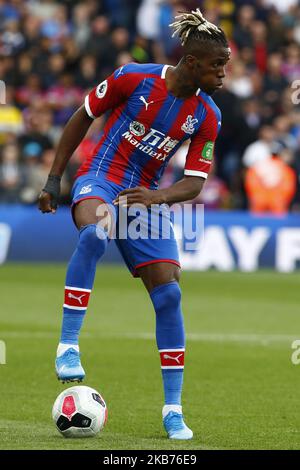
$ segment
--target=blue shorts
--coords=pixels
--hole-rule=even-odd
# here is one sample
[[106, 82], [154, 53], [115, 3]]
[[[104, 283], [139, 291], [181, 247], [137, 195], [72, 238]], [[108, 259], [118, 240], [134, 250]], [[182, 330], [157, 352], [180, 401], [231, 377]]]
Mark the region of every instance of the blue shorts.
[[72, 189], [72, 210], [78, 202], [88, 199], [98, 199], [109, 205], [110, 210], [115, 222], [115, 233], [114, 238], [117, 246], [127, 266], [135, 278], [138, 277], [138, 268], [155, 263], [162, 262], [171, 263], [180, 267], [179, 257], [177, 243], [175, 237], [168, 206], [164, 204], [153, 209], [143, 209], [133, 216], [130, 208], [119, 208], [113, 205], [113, 201], [121, 191], [125, 188], [117, 184], [89, 176], [90, 175], [84, 175], [77, 178]]

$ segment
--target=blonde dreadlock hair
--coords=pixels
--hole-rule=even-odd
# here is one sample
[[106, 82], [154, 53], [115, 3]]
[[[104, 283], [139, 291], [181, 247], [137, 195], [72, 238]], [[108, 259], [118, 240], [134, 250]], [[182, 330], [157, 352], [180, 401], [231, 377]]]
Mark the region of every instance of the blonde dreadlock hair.
[[180, 39], [182, 46], [186, 46], [192, 39], [196, 40], [205, 41], [214, 41], [221, 44], [225, 47], [228, 47], [227, 39], [222, 29], [211, 23], [205, 19], [201, 12], [199, 8], [195, 10], [188, 13], [182, 13], [174, 18], [178, 20], [168, 25], [174, 29], [172, 36], [178, 35]]

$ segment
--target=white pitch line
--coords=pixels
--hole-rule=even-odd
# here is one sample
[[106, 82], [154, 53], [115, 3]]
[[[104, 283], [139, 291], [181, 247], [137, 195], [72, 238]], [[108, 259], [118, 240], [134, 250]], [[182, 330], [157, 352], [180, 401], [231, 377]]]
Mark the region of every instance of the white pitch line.
[[[296, 339], [300, 339], [300, 331], [299, 334], [292, 335], [284, 334], [258, 334], [236, 333], [187, 333], [186, 337], [187, 341], [204, 342], [227, 342], [248, 343], [252, 343], [264, 345], [268, 345], [270, 343], [290, 343]], [[125, 334], [118, 336], [130, 339], [155, 339], [154, 335], [150, 333], [138, 333], [136, 334]]]
[[[6, 331], [0, 330], [0, 338], [4, 340], [12, 338], [13, 339], [51, 339], [56, 338], [54, 339], [59, 339], [59, 333], [42, 331], [32, 331], [34, 332], [26, 331]], [[90, 335], [89, 333], [83, 333], [82, 332], [81, 337], [86, 338], [94, 337], [94, 335]]]
[[[240, 333], [204, 333], [186, 333], [187, 341], [204, 342], [213, 342], [220, 343], [224, 342], [235, 343], [251, 343], [265, 345], [272, 343], [290, 343], [296, 339], [300, 339], [300, 333], [295, 335], [285, 334], [262, 334]], [[82, 332], [81, 336], [82, 338], [93, 339], [101, 338], [106, 339], [127, 339], [134, 340], [138, 339], [149, 340], [155, 340], [155, 335], [152, 333], [143, 332], [137, 333], [97, 333], [96, 331], [92, 333], [88, 332]], [[27, 331], [0, 331], [0, 338], [4, 340], [9, 338], [24, 339], [57, 339], [60, 334], [53, 332], [37, 331], [33, 332]]]

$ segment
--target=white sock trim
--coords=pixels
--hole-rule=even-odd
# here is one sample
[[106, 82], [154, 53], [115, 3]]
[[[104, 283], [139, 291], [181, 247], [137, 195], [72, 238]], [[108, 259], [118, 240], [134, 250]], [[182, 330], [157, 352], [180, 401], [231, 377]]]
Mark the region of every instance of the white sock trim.
[[79, 352], [79, 345], [73, 344], [59, 343], [57, 349], [57, 357], [58, 357], [65, 353], [68, 349], [72, 348]]
[[169, 405], [164, 405], [163, 410], [162, 408], [162, 413], [163, 419], [165, 418], [167, 414], [171, 411], [173, 411], [177, 413], [182, 414], [182, 406], [180, 405], [173, 404]]

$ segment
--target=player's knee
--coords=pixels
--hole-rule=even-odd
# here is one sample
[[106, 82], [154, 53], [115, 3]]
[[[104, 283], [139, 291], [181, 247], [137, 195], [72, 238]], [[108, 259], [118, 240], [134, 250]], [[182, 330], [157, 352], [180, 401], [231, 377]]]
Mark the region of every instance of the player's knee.
[[180, 305], [181, 299], [181, 290], [179, 285], [178, 282], [174, 281], [168, 284], [168, 288], [166, 290], [165, 301], [166, 303], [167, 301], [168, 305], [172, 305], [175, 309], [176, 308]]
[[151, 293], [151, 297], [156, 314], [157, 329], [162, 330], [166, 331], [177, 327], [183, 324], [183, 319], [181, 309], [181, 291], [178, 282], [174, 281], [167, 284], [161, 285], [153, 289]]
[[178, 282], [174, 281], [169, 283], [158, 286], [152, 290], [151, 295], [152, 300], [157, 299], [156, 304], [157, 302], [157, 310], [162, 312], [171, 308], [175, 309], [180, 305], [181, 299], [181, 290]]
[[85, 226], [81, 228], [80, 232], [79, 243], [79, 248], [85, 251], [86, 256], [95, 256], [99, 258], [103, 255], [106, 249], [108, 241], [105, 233], [103, 229], [95, 224], [91, 224]]

